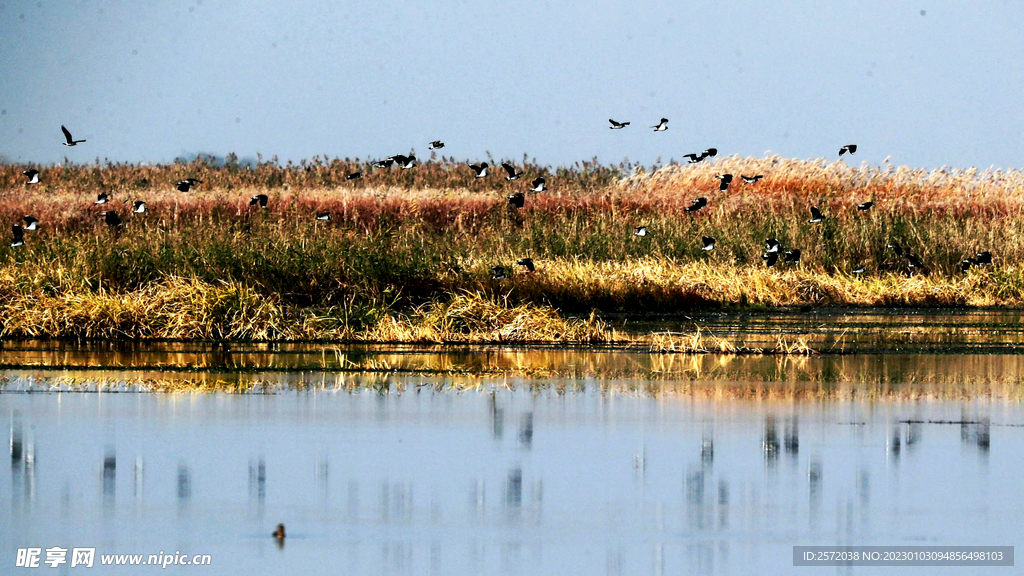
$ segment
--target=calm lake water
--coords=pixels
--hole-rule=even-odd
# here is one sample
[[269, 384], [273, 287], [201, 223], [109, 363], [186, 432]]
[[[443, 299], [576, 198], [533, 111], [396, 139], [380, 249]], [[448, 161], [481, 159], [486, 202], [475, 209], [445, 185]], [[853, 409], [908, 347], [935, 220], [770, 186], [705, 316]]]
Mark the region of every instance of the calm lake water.
[[[588, 351], [463, 350], [452, 358], [429, 351], [372, 352], [377, 372], [316, 370], [317, 363], [363, 364], [367, 350], [250, 350], [252, 356], [210, 359], [205, 351], [165, 350], [159, 358], [128, 349], [116, 362], [99, 350], [37, 350], [28, 345], [4, 348], [4, 361], [38, 364], [1, 371], [0, 412], [13, 449], [9, 472], [0, 473], [0, 573], [12, 573], [18, 547], [95, 547], [100, 554], [210, 554], [211, 566], [167, 568], [171, 574], [822, 574], [964, 574], [970, 568], [793, 568], [793, 545], [1024, 545], [1024, 411], [1021, 404], [1024, 357], [1011, 354], [965, 356], [929, 354], [795, 358], [690, 356]], [[255, 394], [138, 392], [137, 384], [196, 382], [260, 383]], [[161, 572], [154, 566], [73, 568], [66, 565], [16, 573], [100, 574]], [[245, 372], [164, 372], [159, 366], [204, 365], [215, 360], [246, 366]], [[463, 375], [430, 372], [477, 365], [509, 368], [505, 374]], [[280, 547], [269, 534], [283, 522], [289, 535]], [[1015, 568], [978, 568], [988, 574], [1014, 573]], [[144, 366], [119, 371], [111, 365]]]

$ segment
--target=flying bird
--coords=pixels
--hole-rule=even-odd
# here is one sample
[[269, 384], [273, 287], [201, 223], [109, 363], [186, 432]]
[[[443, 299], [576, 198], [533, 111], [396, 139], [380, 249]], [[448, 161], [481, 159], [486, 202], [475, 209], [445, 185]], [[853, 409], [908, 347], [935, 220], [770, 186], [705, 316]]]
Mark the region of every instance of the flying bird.
[[668, 128], [667, 123], [668, 125], [668, 118], [661, 118], [660, 122], [656, 125], [651, 127], [656, 131], [666, 131]]
[[30, 169], [23, 172], [23, 176], [24, 175], [29, 178], [27, 184], [39, 184], [39, 171], [35, 169]]
[[138, 200], [134, 202], [134, 206], [133, 211], [135, 213], [143, 213], [147, 212], [147, 205], [145, 201]]
[[698, 198], [693, 200], [690, 206], [684, 209], [687, 212], [693, 212], [697, 211], [701, 209], [707, 205], [707, 198], [703, 197]]
[[197, 184], [202, 182], [201, 180], [193, 178], [189, 178], [178, 181], [175, 185], [178, 191], [185, 192], [189, 192], [191, 188]]
[[535, 266], [533, 260], [530, 258], [524, 258], [516, 261], [517, 265], [523, 266], [530, 272], [535, 272]]
[[109, 200], [109, 195], [106, 193], [102, 193], [97, 196], [97, 200], [93, 203], [97, 205], [106, 204]]
[[541, 192], [546, 190], [546, 183], [544, 177], [538, 177], [531, 182], [532, 187], [530, 191], [537, 192]]
[[696, 153], [690, 153], [682, 156], [685, 158], [689, 158], [688, 163], [692, 164], [700, 162], [703, 158], [702, 156]]
[[784, 262], [789, 263], [799, 263], [801, 258], [801, 251], [798, 249], [794, 249], [789, 251], [785, 252], [784, 257]]
[[647, 228], [644, 226], [639, 226], [634, 228], [634, 231], [635, 230], [633, 235], [641, 237], [645, 237], [648, 233], [647, 232]]
[[403, 169], [407, 169], [411, 168], [415, 166], [416, 159], [414, 155], [410, 154], [409, 156], [401, 155], [395, 155], [387, 159], [396, 163]]
[[250, 201], [249, 206], [254, 206], [259, 205], [260, 208], [265, 208], [268, 204], [268, 196], [264, 194], [259, 194], [251, 197]]
[[26, 215], [23, 219], [26, 224], [23, 230], [30, 231], [34, 231], [38, 229], [38, 219], [32, 216]]
[[445, 146], [444, 142], [439, 140], [435, 140], [435, 141], [430, 142], [428, 146], [428, 150], [434, 150], [443, 148]]
[[701, 153], [701, 159], [712, 158], [716, 156], [718, 152], [717, 148], [708, 148]]
[[727, 191], [733, 179], [733, 174], [723, 174], [715, 177], [720, 180], [720, 185], [719, 187], [720, 191]]
[[374, 162], [372, 165], [375, 168], [379, 168], [383, 169], [390, 168], [394, 163], [394, 158], [386, 158], [386, 159]]
[[842, 146], [839, 151], [839, 155], [841, 156], [848, 152], [852, 155], [856, 153], [857, 149], [857, 144], [847, 144], [849, 145]]
[[824, 217], [822, 213], [817, 206], [811, 206], [810, 210], [812, 217], [808, 222], [811, 223], [819, 223], [823, 221]]
[[716, 242], [715, 238], [707, 236], [702, 236], [702, 242], [703, 246], [701, 250], [708, 251], [714, 250]]
[[330, 212], [320, 212], [315, 215], [315, 220], [322, 221], [329, 221], [331, 220], [331, 216]]
[[354, 180], [358, 179], [362, 177], [362, 172], [360, 171], [356, 171], [346, 176], [346, 180]]
[[478, 165], [469, 165], [475, 172], [475, 178], [481, 178], [488, 176], [487, 170], [489, 165], [485, 162]]
[[119, 226], [122, 222], [116, 211], [112, 210], [101, 213], [102, 216], [104, 216], [104, 221], [106, 225], [111, 227], [115, 227]]
[[762, 257], [766, 262], [766, 266], [769, 268], [773, 268], [776, 264], [778, 260], [779, 255], [777, 251], [772, 252], [770, 251], [762, 255]]
[[875, 204], [871, 201], [868, 201], [857, 205], [857, 210], [860, 211], [867, 211]]
[[66, 127], [62, 125], [61, 128], [65, 138], [66, 142], [62, 143], [66, 146], [75, 146], [79, 143], [85, 142], [87, 140], [74, 140], [71, 134]]
[[13, 225], [12, 228], [13, 239], [9, 246], [13, 248], [24, 245], [24, 233], [22, 227], [19, 225]]
[[499, 280], [507, 278], [507, 275], [504, 266], [495, 266], [491, 268], [492, 274], [492, 280]]
[[525, 196], [522, 192], [518, 192], [506, 197], [509, 203], [509, 204], [519, 209], [523, 208], [525, 203]]
[[977, 265], [992, 265], [992, 255], [990, 251], [985, 251], [976, 254], [974, 258]]
[[509, 175], [504, 178], [508, 181], [518, 180], [523, 173], [522, 171], [517, 172], [514, 166], [506, 162], [501, 165]]
[[742, 179], [744, 183], [751, 184], [755, 183], [764, 177], [763, 174], [753, 176], [749, 176], [741, 175], [741, 179]]
[[610, 125], [611, 123], [610, 129], [621, 129], [630, 124], [630, 122], [618, 122], [612, 119], [609, 119]]

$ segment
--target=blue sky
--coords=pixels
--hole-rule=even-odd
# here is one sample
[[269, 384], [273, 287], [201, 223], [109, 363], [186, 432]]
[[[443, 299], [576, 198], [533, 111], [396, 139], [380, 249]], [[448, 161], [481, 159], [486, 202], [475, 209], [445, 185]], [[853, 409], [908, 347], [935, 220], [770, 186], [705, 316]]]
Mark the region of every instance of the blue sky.
[[[647, 164], [715, 146], [721, 154], [762, 155], [768, 150], [793, 158], [834, 157], [841, 144], [857, 143], [861, 148], [851, 162], [877, 164], [891, 154], [893, 163], [922, 167], [954, 166], [1015, 167], [1024, 163], [1024, 109], [1019, 105], [1024, 79], [1024, 5], [1007, 3], [868, 2], [864, 3], [740, 2], [635, 3], [618, 0], [580, 4], [543, 2], [362, 2], [195, 0], [178, 2], [0, 1], [0, 156], [10, 162], [112, 161], [159, 162], [195, 152], [303, 159], [314, 155], [378, 157], [414, 150], [424, 157], [429, 140], [444, 139], [446, 153], [462, 159], [534, 157], [542, 164], [558, 165], [595, 157], [608, 164], [627, 158]], [[72, 149], [61, 146], [61, 123], [89, 142]], [[655, 134], [648, 127], [664, 116], [670, 118], [669, 131]], [[608, 117], [633, 123], [623, 131], [608, 131]]]

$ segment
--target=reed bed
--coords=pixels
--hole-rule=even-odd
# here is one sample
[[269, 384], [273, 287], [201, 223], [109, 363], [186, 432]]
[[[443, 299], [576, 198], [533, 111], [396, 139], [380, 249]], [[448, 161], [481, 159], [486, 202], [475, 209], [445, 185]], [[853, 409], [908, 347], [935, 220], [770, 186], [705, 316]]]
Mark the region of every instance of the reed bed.
[[[156, 166], [105, 163], [40, 167], [42, 184], [27, 186], [21, 173], [27, 166], [0, 166], [0, 218], [12, 225], [28, 214], [40, 219], [40, 230], [27, 233], [24, 247], [0, 246], [0, 309], [3, 335], [11, 337], [408, 341], [539, 341], [602, 342], [619, 338], [599, 322], [600, 312], [682, 312], [710, 307], [793, 306], [1024, 306], [1024, 176], [1023, 172], [856, 166], [818, 160], [731, 157], [697, 165], [603, 166], [595, 161], [554, 169], [523, 161], [524, 181], [507, 182], [498, 175], [478, 180], [464, 162], [437, 156], [410, 170], [373, 169], [367, 161], [318, 158], [299, 164], [194, 161]], [[803, 252], [802, 262], [766, 269], [760, 255], [769, 236]], [[537, 175], [547, 178], [548, 191], [528, 194], [525, 208], [517, 211], [503, 199]], [[994, 265], [960, 272], [962, 259], [988, 249]], [[925, 270], [913, 270], [886, 245], [896, 243], [925, 262]], [[116, 208], [126, 223], [115, 230], [103, 225], [100, 211]], [[204, 181], [189, 194], [174, 190], [174, 181], [190, 176]], [[265, 210], [248, 206], [250, 196], [267, 193], [271, 202]], [[822, 224], [808, 223], [810, 205], [818, 205], [827, 216]], [[707, 208], [692, 214], [684, 210], [698, 195], [709, 199]], [[720, 193], [715, 175], [736, 174], [730, 190]], [[707, 235], [719, 240], [714, 252], [701, 251], [700, 237]], [[133, 200], [147, 201], [147, 214], [128, 214]], [[509, 269], [509, 279], [491, 280], [491, 266]], [[538, 270], [529, 274], [514, 261], [531, 257]], [[101, 191], [110, 194], [113, 202], [99, 206], [92, 203]], [[741, 175], [765, 174], [757, 184], [742, 184]], [[633, 227], [647, 226], [648, 237], [632, 236]], [[328, 211], [329, 222], [314, 221], [313, 214]], [[867, 213], [855, 209], [865, 200], [875, 204]], [[345, 180], [348, 173], [364, 171], [361, 180]]]

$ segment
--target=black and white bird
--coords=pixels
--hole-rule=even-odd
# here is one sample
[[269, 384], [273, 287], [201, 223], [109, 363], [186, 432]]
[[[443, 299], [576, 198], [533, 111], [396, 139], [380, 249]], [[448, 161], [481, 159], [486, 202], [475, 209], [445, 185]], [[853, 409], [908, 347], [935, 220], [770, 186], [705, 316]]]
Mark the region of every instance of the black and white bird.
[[707, 198], [703, 197], [699, 197], [691, 202], [691, 205], [683, 210], [686, 212], [694, 212], [699, 210], [703, 208], [707, 205]]
[[383, 169], [390, 168], [394, 163], [394, 158], [387, 158], [386, 159], [377, 161], [372, 164], [373, 167]]
[[893, 242], [889, 242], [886, 247], [893, 250], [893, 251], [897, 257], [902, 257], [904, 252], [900, 244]]
[[919, 269], [923, 270], [925, 267], [922, 261], [916, 256], [912, 254], [908, 253], [906, 256], [908, 261], [908, 264], [911, 269]]
[[976, 254], [974, 258], [976, 265], [982, 266], [983, 265], [992, 265], [992, 255], [990, 251], [985, 251]]
[[715, 249], [716, 242], [715, 238], [708, 236], [702, 236], [702, 243], [703, 245], [702, 250], [706, 251], [710, 251]]
[[801, 258], [801, 251], [798, 249], [791, 249], [793, 250], [786, 251], [784, 255], [784, 262], [789, 263], [799, 263]]
[[193, 178], [189, 178], [178, 181], [175, 185], [178, 191], [185, 192], [189, 192], [191, 188], [197, 184], [202, 182], [201, 180]]
[[812, 223], [819, 223], [823, 221], [824, 217], [822, 213], [817, 206], [811, 206], [810, 211], [812, 218], [807, 222]]
[[322, 221], [329, 221], [331, 220], [331, 216], [330, 212], [318, 212], [315, 216], [315, 220]]
[[504, 266], [495, 266], [491, 268], [492, 274], [492, 280], [499, 280], [507, 278], [506, 270], [505, 270]]
[[134, 202], [133, 209], [133, 213], [143, 213], [147, 212], [147, 205], [145, 201], [138, 200]]
[[667, 123], [668, 125], [668, 118], [661, 118], [660, 122], [656, 125], [651, 127], [656, 131], [666, 131], [668, 128]]
[[476, 178], [482, 178], [487, 176], [488, 163], [484, 162], [478, 165], [470, 165], [470, 168], [474, 170]]
[[397, 155], [387, 158], [396, 163], [403, 169], [408, 169], [414, 167], [416, 162], [416, 159], [414, 155], [410, 154], [409, 156], [403, 155]]
[[733, 180], [733, 174], [723, 174], [715, 177], [721, 182], [719, 187], [720, 191], [727, 191], [730, 185]]
[[633, 235], [641, 237], [644, 237], [648, 235], [647, 228], [644, 226], [637, 226], [639, 227], [634, 227], [634, 231]]
[[19, 225], [13, 225], [12, 228], [13, 239], [9, 246], [13, 248], [24, 245], [24, 233], [22, 227]]
[[66, 127], [62, 125], [61, 128], [66, 141], [62, 145], [69, 146], [75, 146], [79, 143], [85, 142], [87, 140], [74, 140], [71, 134]]
[[692, 164], [700, 162], [704, 158], [700, 154], [694, 153], [691, 153], [683, 155], [684, 158], [688, 158], [688, 163]]
[[717, 148], [709, 148], [704, 150], [701, 154], [701, 159], [712, 158], [716, 156], [718, 152]]
[[428, 150], [434, 150], [443, 148], [445, 146], [444, 142], [439, 140], [435, 140], [435, 141], [430, 142], [428, 146]]
[[362, 173], [361, 171], [357, 171], [352, 173], [351, 173], [346, 176], [346, 180], [354, 180], [358, 179], [362, 177]]
[[518, 180], [522, 176], [523, 172], [521, 171], [517, 172], [514, 166], [509, 163], [505, 162], [501, 165], [508, 175], [504, 179], [508, 181]]
[[781, 247], [781, 244], [779, 240], [775, 238], [766, 238], [766, 244], [765, 253], [778, 253]]
[[868, 201], [857, 205], [857, 210], [860, 211], [868, 211], [874, 204], [874, 202], [870, 201]]
[[612, 119], [609, 119], [610, 125], [611, 123], [610, 129], [621, 129], [630, 124], [630, 122], [618, 122]]
[[116, 211], [111, 210], [109, 211], [103, 212], [100, 214], [104, 217], [104, 221], [106, 225], [112, 227], [116, 227], [120, 225], [122, 221]]
[[775, 266], [778, 260], [779, 253], [777, 251], [771, 252], [771, 251], [763, 254], [762, 257], [765, 261], [768, 268], [771, 268]]
[[38, 184], [40, 180], [39, 179], [40, 174], [38, 170], [34, 169], [30, 169], [23, 172], [23, 176], [24, 175], [29, 178], [27, 184]]
[[535, 266], [532, 258], [524, 258], [522, 259], [518, 259], [515, 264], [523, 266], [530, 272], [535, 272]]
[[744, 183], [751, 184], [755, 183], [764, 177], [763, 174], [757, 174], [759, 175], [749, 176], [741, 175], [741, 179], [742, 179]]
[[855, 275], [860, 275], [864, 273], [866, 268], [862, 265], [857, 265], [851, 272]]
[[514, 206], [518, 209], [523, 208], [525, 203], [525, 196], [522, 192], [518, 192], [506, 197], [510, 205]]
[[961, 261], [960, 266], [961, 271], [965, 273], [969, 271], [972, 266], [977, 265], [976, 259], [972, 258], [968, 258]]
[[97, 200], [93, 203], [97, 205], [106, 204], [109, 200], [109, 195], [106, 193], [102, 193], [97, 196]]
[[29, 231], [34, 231], [38, 229], [38, 219], [29, 215], [25, 215], [23, 219], [25, 223], [24, 230]]
[[250, 201], [249, 206], [254, 206], [259, 205], [260, 208], [266, 208], [269, 200], [267, 194], [259, 194], [251, 197]]
[[848, 152], [852, 155], [856, 153], [857, 149], [857, 144], [847, 144], [849, 145], [842, 146], [839, 151], [839, 155], [841, 156]]
[[546, 180], [542, 177], [538, 177], [531, 182], [532, 187], [530, 191], [537, 192], [541, 192], [546, 190]]

